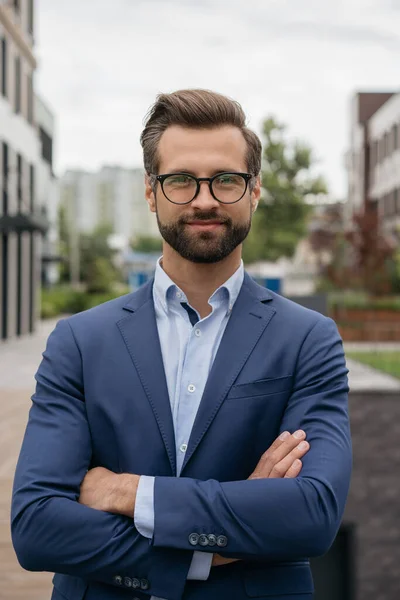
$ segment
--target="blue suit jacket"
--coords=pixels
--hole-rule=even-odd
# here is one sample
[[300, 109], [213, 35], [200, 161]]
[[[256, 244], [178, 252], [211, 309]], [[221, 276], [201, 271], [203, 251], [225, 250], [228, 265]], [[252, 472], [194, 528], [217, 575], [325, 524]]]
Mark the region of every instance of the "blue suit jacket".
[[[28, 570], [55, 571], [53, 599], [104, 600], [158, 596], [172, 600], [239, 600], [249, 597], [309, 600], [312, 596], [312, 579], [307, 558], [327, 552], [339, 527], [348, 490], [351, 467], [351, 450], [347, 404], [347, 374], [341, 341], [333, 321], [257, 286], [247, 274], [210, 374], [190, 438], [181, 477], [176, 478], [174, 431], [154, 311], [151, 283], [133, 293], [60, 322], [50, 337], [36, 376], [37, 385], [15, 477], [12, 508], [12, 533], [14, 546], [21, 565]], [[155, 486], [155, 530], [153, 540], [144, 539], [136, 530], [132, 519], [91, 509], [78, 503], [80, 485], [88, 469], [101, 465], [113, 471], [157, 476]], [[263, 453], [283, 429], [293, 431], [300, 427], [305, 429], [312, 448], [304, 458], [300, 478], [246, 481]], [[185, 581], [194, 549], [242, 558], [240, 562], [212, 568], [208, 581]], [[226, 546], [202, 546], [197, 540], [202, 533], [218, 536]]]

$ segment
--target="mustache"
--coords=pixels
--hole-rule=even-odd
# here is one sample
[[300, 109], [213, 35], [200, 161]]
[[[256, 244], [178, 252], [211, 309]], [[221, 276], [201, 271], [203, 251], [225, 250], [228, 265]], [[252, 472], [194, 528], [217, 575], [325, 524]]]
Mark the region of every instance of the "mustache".
[[222, 223], [227, 223], [225, 224], [231, 223], [231, 218], [222, 216], [210, 211], [204, 211], [202, 212], [198, 212], [194, 214], [189, 216], [182, 215], [179, 220], [179, 224], [186, 224], [195, 221], [218, 221]]

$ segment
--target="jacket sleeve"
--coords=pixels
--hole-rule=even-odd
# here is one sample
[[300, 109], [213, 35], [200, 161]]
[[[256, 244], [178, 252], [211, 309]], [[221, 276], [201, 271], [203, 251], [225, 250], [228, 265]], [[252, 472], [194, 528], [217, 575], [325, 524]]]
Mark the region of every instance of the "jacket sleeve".
[[[134, 516], [134, 521], [137, 531], [142, 535], [150, 539], [153, 537], [154, 529], [154, 484], [155, 478], [152, 476], [140, 476], [136, 497]], [[194, 551], [190, 568], [187, 578], [189, 580], [207, 580], [210, 574], [213, 556], [212, 554]]]
[[56, 572], [102, 582], [120, 587], [125, 577], [147, 579], [150, 587], [143, 593], [176, 600], [182, 596], [194, 549], [170, 551], [152, 547], [148, 539], [139, 534], [132, 519], [92, 509], [78, 503], [81, 483], [91, 463], [91, 437], [85, 408], [81, 357], [68, 321], [61, 321], [50, 336], [36, 378], [37, 384], [15, 476], [12, 503], [11, 526], [13, 543], [20, 565], [27, 570]]
[[320, 317], [306, 336], [298, 353], [294, 387], [283, 417], [281, 430], [294, 431], [299, 428], [304, 428], [311, 448], [304, 458], [300, 476], [294, 479], [263, 479], [227, 482], [212, 480], [202, 481], [184, 477], [175, 479], [155, 477], [155, 525], [153, 543], [157, 548], [198, 549], [198, 534], [215, 534], [219, 547], [204, 546], [202, 550], [239, 558], [271, 560], [293, 559], [321, 555], [327, 551], [335, 538], [340, 524], [348, 492], [351, 469], [351, 447], [348, 412], [348, 394], [347, 371], [341, 339], [333, 321], [324, 317]]

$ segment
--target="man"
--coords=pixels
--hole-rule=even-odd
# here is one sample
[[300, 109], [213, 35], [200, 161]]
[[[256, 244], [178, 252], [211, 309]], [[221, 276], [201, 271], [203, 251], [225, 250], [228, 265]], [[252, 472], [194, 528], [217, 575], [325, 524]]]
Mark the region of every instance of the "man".
[[36, 377], [37, 386], [15, 478], [12, 513], [13, 544], [23, 568], [55, 572], [53, 599], [84, 600], [163, 598], [170, 600], [239, 600], [249, 597], [312, 599], [312, 582], [308, 557], [325, 553], [337, 535], [349, 486], [351, 453], [347, 406], [347, 374], [341, 341], [333, 321], [258, 286], [244, 271], [240, 253], [260, 196], [261, 143], [247, 127], [241, 106], [220, 94], [199, 90], [186, 90], [159, 96], [148, 117], [141, 139], [146, 173], [146, 196], [151, 212], [156, 212], [164, 249], [154, 280], [134, 293], [61, 321], [50, 337]]

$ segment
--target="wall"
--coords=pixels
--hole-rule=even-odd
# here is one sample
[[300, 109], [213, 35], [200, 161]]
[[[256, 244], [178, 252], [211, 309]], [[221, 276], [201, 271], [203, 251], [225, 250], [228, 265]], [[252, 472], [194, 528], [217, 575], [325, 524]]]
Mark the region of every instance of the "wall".
[[356, 554], [355, 559], [357, 600], [398, 600], [400, 596], [400, 469], [400, 390], [391, 392], [373, 391], [367, 390], [350, 393], [350, 409], [353, 445], [353, 474], [350, 492], [345, 514], [345, 520], [356, 525]]

